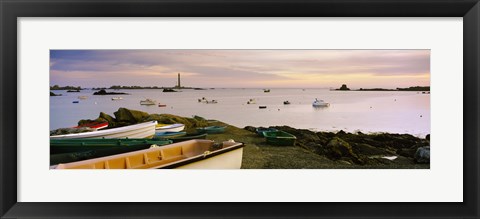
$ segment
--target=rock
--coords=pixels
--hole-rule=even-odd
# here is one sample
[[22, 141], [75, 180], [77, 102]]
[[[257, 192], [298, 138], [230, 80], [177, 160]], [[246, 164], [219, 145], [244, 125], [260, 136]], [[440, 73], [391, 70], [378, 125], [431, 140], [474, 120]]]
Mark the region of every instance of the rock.
[[360, 143], [353, 143], [351, 144], [354, 152], [358, 155], [372, 156], [375, 155], [382, 155], [386, 156], [391, 155], [393, 155], [383, 148], [374, 147], [368, 144]]
[[346, 84], [342, 84], [342, 86], [338, 89], [335, 90], [350, 90], [347, 86]]
[[414, 159], [416, 163], [430, 163], [430, 147], [428, 146], [424, 147], [421, 147], [417, 149], [414, 155]]
[[165, 124], [169, 124], [180, 123], [185, 125], [187, 130], [188, 129], [196, 127], [203, 127], [208, 126], [208, 124], [207, 120], [203, 119], [204, 118], [200, 119], [182, 117], [170, 114], [151, 114], [144, 118], [144, 121], [156, 121], [159, 123]]
[[426, 140], [430, 141], [430, 134], [427, 134], [425, 138]]
[[63, 96], [60, 94], [56, 94], [52, 92], [50, 92], [50, 96]]
[[118, 111], [114, 112], [115, 117], [117, 122], [126, 122], [130, 124], [134, 124], [142, 122], [146, 118], [150, 115], [149, 114], [145, 112], [123, 108], [119, 108]]
[[125, 95], [128, 93], [116, 92], [107, 92], [103, 89], [99, 91], [93, 93], [93, 95]]
[[360, 159], [358, 155], [354, 153], [352, 148], [350, 144], [347, 142], [338, 137], [334, 137], [327, 145], [326, 148], [327, 154], [326, 154], [329, 158], [334, 160], [339, 159], [343, 159], [344, 161], [346, 157], [347, 158], [349, 159], [353, 162], [359, 164], [364, 164], [364, 161]]
[[256, 127], [251, 126], [248, 126], [244, 127], [245, 130], [256, 133]]

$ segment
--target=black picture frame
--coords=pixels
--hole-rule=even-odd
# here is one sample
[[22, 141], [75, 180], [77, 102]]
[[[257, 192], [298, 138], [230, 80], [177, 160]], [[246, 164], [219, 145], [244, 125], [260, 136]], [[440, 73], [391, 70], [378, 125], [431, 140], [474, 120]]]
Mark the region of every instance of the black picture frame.
[[[478, 95], [480, 90], [479, 71], [480, 38], [479, 33], [480, 6], [477, 0], [324, 0], [243, 0], [145, 0], [141, 1], [129, 0], [110, 1], [76, 0], [0, 0], [1, 28], [0, 49], [1, 53], [0, 96], [1, 113], [0, 118], [0, 128], [1, 184], [0, 215], [4, 218], [26, 218], [30, 217], [51, 218], [64, 218], [75, 217], [79, 218], [130, 217], [181, 218], [199, 217], [208, 218], [280, 218], [299, 218], [303, 217], [318, 218], [450, 218], [479, 218], [479, 144], [479, 108]], [[463, 193], [464, 201], [460, 203], [33, 203], [17, 202], [17, 41], [17, 21], [18, 17], [463, 17], [463, 86], [464, 145]]]

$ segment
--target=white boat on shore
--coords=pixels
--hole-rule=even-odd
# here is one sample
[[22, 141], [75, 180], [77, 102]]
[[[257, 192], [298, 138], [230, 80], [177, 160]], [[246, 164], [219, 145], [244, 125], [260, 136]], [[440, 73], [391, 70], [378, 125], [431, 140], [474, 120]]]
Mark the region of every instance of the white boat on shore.
[[186, 125], [182, 124], [177, 123], [179, 124], [158, 124], [157, 123], [155, 132], [157, 133], [174, 132], [179, 132], [184, 130]]
[[211, 140], [198, 140], [191, 140], [158, 147], [126, 153], [76, 162], [61, 164], [50, 167], [53, 169], [170, 169], [174, 168], [191, 169], [241, 169], [244, 144], [230, 140], [218, 144]]
[[56, 135], [50, 136], [50, 139], [74, 139], [83, 138], [87, 139], [92, 138], [152, 138], [155, 134], [155, 126], [157, 125], [157, 121], [151, 121], [143, 123], [137, 124], [116, 128], [99, 130], [95, 131], [79, 133], [68, 134], [62, 135]]
[[122, 100], [124, 98], [120, 97], [115, 97], [111, 98], [111, 100]]
[[156, 105], [156, 101], [152, 100], [147, 98], [146, 100], [142, 100], [140, 101], [140, 105]]
[[315, 100], [312, 104], [312, 106], [317, 107], [328, 107], [330, 104], [326, 102], [323, 101], [325, 100], [318, 100], [316, 97]]

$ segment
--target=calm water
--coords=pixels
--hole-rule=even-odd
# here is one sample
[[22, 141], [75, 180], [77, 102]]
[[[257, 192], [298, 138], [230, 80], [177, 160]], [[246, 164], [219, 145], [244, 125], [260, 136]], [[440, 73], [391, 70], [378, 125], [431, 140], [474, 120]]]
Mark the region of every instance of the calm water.
[[[342, 130], [347, 131], [407, 133], [419, 136], [424, 136], [430, 132], [430, 94], [423, 94], [416, 92], [381, 92], [373, 91], [363, 92], [351, 91], [347, 92], [333, 91], [326, 89], [271, 89], [271, 93], [265, 93], [260, 89], [216, 89], [204, 90], [186, 90], [174, 93], [165, 93], [160, 90], [121, 90], [115, 92], [125, 92], [132, 95], [119, 95], [123, 100], [111, 101], [117, 95], [94, 96], [92, 90], [83, 90], [79, 93], [69, 93], [65, 91], [53, 91], [64, 96], [50, 97], [50, 129], [75, 126], [80, 119], [96, 119], [101, 111], [111, 115], [121, 107], [144, 111], [150, 113], [166, 113], [189, 117], [196, 115], [209, 119], [216, 119], [241, 128], [248, 125], [255, 126], [287, 125], [297, 128], [303, 128], [318, 131], [333, 131]], [[139, 101], [146, 98], [154, 99], [159, 103], [166, 104], [168, 107], [148, 106], [139, 105]], [[311, 105], [316, 97], [330, 103], [330, 107], [322, 108], [315, 108]], [[198, 103], [198, 99], [203, 97], [218, 100], [217, 104]], [[256, 104], [247, 104], [247, 101], [252, 98], [256, 99]], [[80, 100], [77, 96], [88, 96], [87, 100]], [[283, 105], [284, 100], [289, 100], [291, 105]], [[259, 109], [258, 105], [265, 105], [268, 109]], [[74, 104], [71, 102], [77, 100], [81, 103]]]

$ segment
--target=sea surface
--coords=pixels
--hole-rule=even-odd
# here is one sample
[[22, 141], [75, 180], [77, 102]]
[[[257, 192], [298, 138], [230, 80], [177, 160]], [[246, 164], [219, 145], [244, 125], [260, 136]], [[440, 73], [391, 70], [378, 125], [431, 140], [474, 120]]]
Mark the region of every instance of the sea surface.
[[[267, 94], [261, 89], [227, 89], [217, 88], [204, 90], [184, 89], [180, 92], [164, 92], [160, 89], [156, 90], [107, 90], [107, 92], [124, 92], [130, 95], [108, 95], [102, 96], [92, 95], [94, 90], [81, 90], [81, 92], [52, 91], [63, 96], [50, 97], [50, 130], [75, 126], [80, 119], [96, 119], [102, 111], [111, 115], [121, 107], [152, 113], [165, 113], [188, 117], [196, 115], [209, 119], [219, 120], [238, 127], [286, 125], [296, 128], [309, 129], [313, 131], [338, 131], [355, 132], [360, 131], [366, 133], [377, 132], [406, 133], [421, 137], [430, 133], [430, 94], [412, 91], [332, 91], [328, 89], [273, 89]], [[166, 104], [166, 107], [140, 105], [140, 101], [148, 98], [155, 100], [161, 104]], [[330, 107], [312, 107], [312, 103], [317, 98], [329, 103]], [[215, 105], [197, 101], [202, 98], [219, 101]], [[250, 99], [255, 99], [256, 104], [246, 104]], [[124, 100], [112, 100], [112, 97], [122, 97]], [[78, 99], [78, 96], [88, 96], [86, 100]], [[282, 103], [286, 100], [291, 101], [290, 106]], [[267, 106], [267, 109], [259, 109], [259, 106]], [[80, 103], [71, 103], [78, 100]]]

